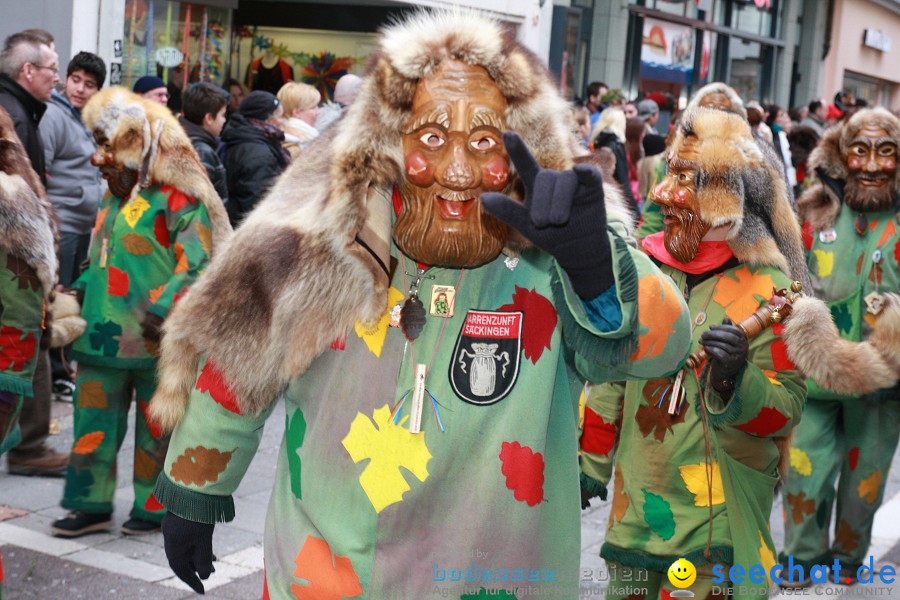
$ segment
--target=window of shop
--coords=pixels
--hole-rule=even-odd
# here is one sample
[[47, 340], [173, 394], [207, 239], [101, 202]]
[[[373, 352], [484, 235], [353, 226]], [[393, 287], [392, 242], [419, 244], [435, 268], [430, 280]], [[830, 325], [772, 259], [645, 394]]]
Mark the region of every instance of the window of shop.
[[870, 106], [879, 105], [886, 105], [890, 99], [891, 83], [849, 71], [845, 71], [842, 86], [843, 90], [850, 93], [856, 98], [862, 98], [866, 100]]
[[220, 6], [170, 0], [127, 0], [125, 4], [125, 20], [121, 84], [131, 88], [136, 80], [145, 75], [160, 76], [170, 88], [170, 97], [180, 98], [180, 90], [191, 82], [206, 81], [221, 85], [227, 76], [227, 62], [230, 51], [231, 9]]

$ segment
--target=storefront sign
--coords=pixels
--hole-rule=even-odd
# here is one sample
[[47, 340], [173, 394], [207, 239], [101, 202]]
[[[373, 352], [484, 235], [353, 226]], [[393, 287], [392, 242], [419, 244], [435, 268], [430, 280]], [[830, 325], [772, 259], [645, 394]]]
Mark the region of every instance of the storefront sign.
[[646, 78], [681, 83], [687, 83], [690, 79], [694, 64], [694, 30], [689, 27], [651, 18], [644, 18], [641, 54], [642, 78]]
[[174, 47], [169, 46], [158, 48], [155, 54], [156, 62], [162, 66], [168, 68], [175, 67], [181, 64], [183, 60], [183, 53]]
[[891, 52], [892, 40], [887, 34], [880, 30], [868, 29], [864, 29], [864, 45], [884, 52]]

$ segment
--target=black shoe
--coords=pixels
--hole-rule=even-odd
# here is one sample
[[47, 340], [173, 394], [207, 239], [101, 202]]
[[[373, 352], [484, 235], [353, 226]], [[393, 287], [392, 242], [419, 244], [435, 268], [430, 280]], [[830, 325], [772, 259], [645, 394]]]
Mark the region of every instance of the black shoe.
[[58, 379], [53, 382], [52, 389], [52, 398], [57, 401], [69, 403], [73, 403], [73, 396], [75, 388], [75, 384], [71, 381], [64, 379]]
[[111, 513], [86, 513], [78, 511], [72, 511], [65, 518], [57, 520], [52, 524], [51, 529], [52, 534], [59, 537], [65, 537], [72, 538], [81, 536], [90, 533], [108, 530], [112, 526]]
[[135, 518], [131, 518], [122, 525], [121, 532], [126, 535], [142, 535], [156, 533], [161, 531], [161, 524]]

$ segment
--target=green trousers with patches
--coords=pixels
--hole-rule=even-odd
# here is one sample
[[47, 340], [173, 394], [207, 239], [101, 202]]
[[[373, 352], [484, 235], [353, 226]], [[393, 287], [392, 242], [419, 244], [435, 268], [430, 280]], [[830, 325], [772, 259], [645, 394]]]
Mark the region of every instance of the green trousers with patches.
[[[614, 561], [606, 561], [609, 572], [609, 580], [607, 585], [606, 600], [664, 600], [671, 597], [672, 593], [679, 589], [672, 585], [666, 573], [639, 567], [630, 567]], [[728, 598], [728, 589], [730, 585], [727, 579], [721, 584], [713, 584], [712, 564], [702, 566], [696, 570], [696, 579], [687, 589], [693, 593], [696, 600], [724, 600]], [[730, 565], [723, 565], [723, 572], [727, 574]]]
[[168, 436], [162, 436], [158, 426], [147, 420], [147, 408], [157, 385], [155, 368], [145, 369], [124, 369], [80, 364], [76, 380], [73, 446], [68, 467], [62, 504], [64, 508], [90, 513], [112, 513], [117, 474], [116, 459], [128, 429], [128, 415], [132, 400], [136, 401], [135, 424], [134, 474], [133, 479], [134, 501], [130, 517], [160, 523], [165, 511], [152, 494], [157, 477], [161, 471], [168, 444]]
[[[881, 503], [889, 470], [900, 432], [900, 386], [857, 398], [825, 400], [809, 398], [792, 444], [790, 465], [783, 490], [785, 518], [785, 547], [779, 558], [783, 565], [791, 554], [795, 563], [807, 566], [830, 563], [836, 558], [845, 566], [854, 569], [865, 561], [870, 543], [874, 516]], [[834, 540], [829, 544], [829, 531], [833, 509], [836, 523]]]

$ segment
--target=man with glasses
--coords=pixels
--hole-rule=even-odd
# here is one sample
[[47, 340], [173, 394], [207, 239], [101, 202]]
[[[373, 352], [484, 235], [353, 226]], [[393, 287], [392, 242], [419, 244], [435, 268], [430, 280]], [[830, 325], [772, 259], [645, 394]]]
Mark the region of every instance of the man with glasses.
[[[53, 37], [47, 31], [31, 29], [7, 36], [0, 54], [0, 104], [9, 114], [13, 122], [15, 131], [25, 149], [32, 166], [46, 188], [47, 183], [44, 150], [37, 126], [47, 108], [54, 87], [60, 80], [58, 72], [58, 56], [53, 47]], [[63, 476], [68, 462], [68, 455], [51, 450], [46, 441], [49, 435], [51, 394], [49, 358], [45, 349], [38, 356], [33, 383], [34, 397], [25, 399], [20, 417], [22, 438], [20, 443], [8, 453], [9, 471], [14, 474], [45, 476]]]

